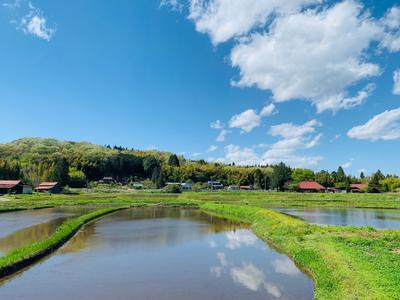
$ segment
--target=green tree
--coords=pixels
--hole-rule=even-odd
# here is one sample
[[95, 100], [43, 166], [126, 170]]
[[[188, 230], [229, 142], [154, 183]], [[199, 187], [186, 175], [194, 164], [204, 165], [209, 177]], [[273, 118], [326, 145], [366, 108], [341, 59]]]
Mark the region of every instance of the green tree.
[[330, 173], [327, 171], [323, 170], [318, 172], [315, 174], [315, 180], [319, 183], [325, 187], [330, 187], [334, 186], [334, 182], [332, 178]]
[[291, 180], [291, 169], [282, 162], [281, 163], [275, 166], [274, 166], [272, 175], [271, 180], [271, 184], [273, 188], [275, 188], [280, 191], [283, 191], [286, 183]]
[[314, 181], [315, 179], [315, 175], [313, 171], [309, 169], [305, 169], [297, 168], [293, 170], [292, 175], [291, 175], [294, 182], [297, 183], [301, 182], [302, 181]]
[[346, 175], [343, 168], [340, 165], [338, 168], [335, 182], [345, 182], [346, 180]]
[[373, 174], [370, 181], [368, 188], [368, 191], [371, 192], [380, 192], [382, 187], [380, 183], [381, 180], [385, 179], [385, 177], [379, 169], [378, 171]]
[[179, 167], [180, 165], [179, 160], [177, 156], [178, 155], [172, 154], [171, 154], [168, 160], [168, 165], [172, 167]]

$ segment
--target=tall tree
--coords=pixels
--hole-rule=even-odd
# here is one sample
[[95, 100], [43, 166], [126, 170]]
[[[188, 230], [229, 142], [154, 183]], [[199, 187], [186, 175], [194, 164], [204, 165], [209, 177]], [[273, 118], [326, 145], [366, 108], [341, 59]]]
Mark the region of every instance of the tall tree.
[[168, 160], [168, 165], [172, 167], [179, 167], [180, 165], [179, 160], [176, 154], [171, 154]]
[[271, 180], [271, 184], [273, 188], [275, 188], [280, 191], [284, 190], [285, 183], [291, 180], [291, 169], [282, 162], [280, 164], [276, 165], [273, 169], [272, 177]]
[[340, 166], [339, 166], [337, 171], [336, 182], [345, 182], [346, 180], [346, 175], [343, 168]]

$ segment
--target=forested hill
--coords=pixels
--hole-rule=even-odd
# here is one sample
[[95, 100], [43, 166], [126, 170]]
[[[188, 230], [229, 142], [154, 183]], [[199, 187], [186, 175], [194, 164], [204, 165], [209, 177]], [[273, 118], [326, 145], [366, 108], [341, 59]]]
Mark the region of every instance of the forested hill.
[[143, 151], [113, 146], [102, 146], [84, 142], [78, 142], [60, 141], [55, 139], [33, 138], [24, 138], [5, 144], [0, 144], [0, 179], [23, 179], [26, 183], [35, 184], [41, 181], [58, 181], [64, 184], [74, 184], [81, 182], [98, 180], [106, 176], [111, 176], [122, 182], [150, 179], [156, 187], [161, 187], [167, 181], [181, 182], [185, 181], [202, 182], [215, 179], [220, 180], [227, 184], [256, 184], [261, 185], [264, 180], [264, 174], [273, 172], [271, 168], [239, 167], [212, 163], [208, 163], [202, 160], [194, 161], [187, 160], [172, 153], [152, 150]]

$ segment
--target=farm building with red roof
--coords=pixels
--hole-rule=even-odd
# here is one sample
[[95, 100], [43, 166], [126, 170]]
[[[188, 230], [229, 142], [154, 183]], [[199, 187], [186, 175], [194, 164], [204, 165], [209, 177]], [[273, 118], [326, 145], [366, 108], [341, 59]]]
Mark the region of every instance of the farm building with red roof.
[[5, 194], [14, 193], [21, 194], [23, 191], [23, 184], [21, 180], [0, 180], [0, 194]]
[[303, 181], [299, 183], [299, 188], [298, 186], [299, 191], [304, 192], [316, 192], [325, 191], [326, 189], [326, 188], [317, 182], [313, 181]]
[[362, 184], [351, 184], [350, 187], [350, 191], [353, 192], [362, 192], [364, 190], [368, 188], [368, 184], [364, 184], [360, 183]]
[[40, 192], [57, 193], [61, 192], [62, 188], [60, 184], [57, 182], [41, 182], [35, 189], [35, 191]]

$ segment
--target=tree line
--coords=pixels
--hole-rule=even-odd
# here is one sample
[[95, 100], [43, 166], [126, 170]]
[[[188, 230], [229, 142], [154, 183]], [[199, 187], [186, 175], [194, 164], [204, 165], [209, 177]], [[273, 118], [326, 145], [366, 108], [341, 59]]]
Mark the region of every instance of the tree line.
[[348, 189], [352, 183], [368, 183], [370, 192], [389, 191], [400, 189], [400, 179], [394, 175], [384, 175], [379, 171], [367, 177], [362, 173], [357, 177], [347, 175], [341, 166], [334, 172], [324, 171], [315, 172], [309, 169], [291, 168], [283, 163], [267, 166], [236, 166], [233, 161], [231, 164], [211, 163], [201, 160], [187, 160], [183, 157], [172, 153], [152, 150], [144, 151], [117, 146], [101, 146], [83, 142], [66, 142], [53, 139], [29, 138], [23, 138], [7, 144], [0, 145], [0, 179], [20, 179], [29, 184], [35, 185], [43, 181], [57, 181], [64, 185], [68, 185], [72, 187], [83, 187], [89, 182], [100, 180], [104, 177], [112, 177], [117, 181], [123, 183], [144, 181], [155, 188], [162, 188], [168, 182], [188, 182], [200, 185], [210, 180], [219, 181], [226, 186], [231, 185], [250, 185], [257, 189], [294, 190], [300, 181], [316, 181], [326, 187], [335, 187]]

